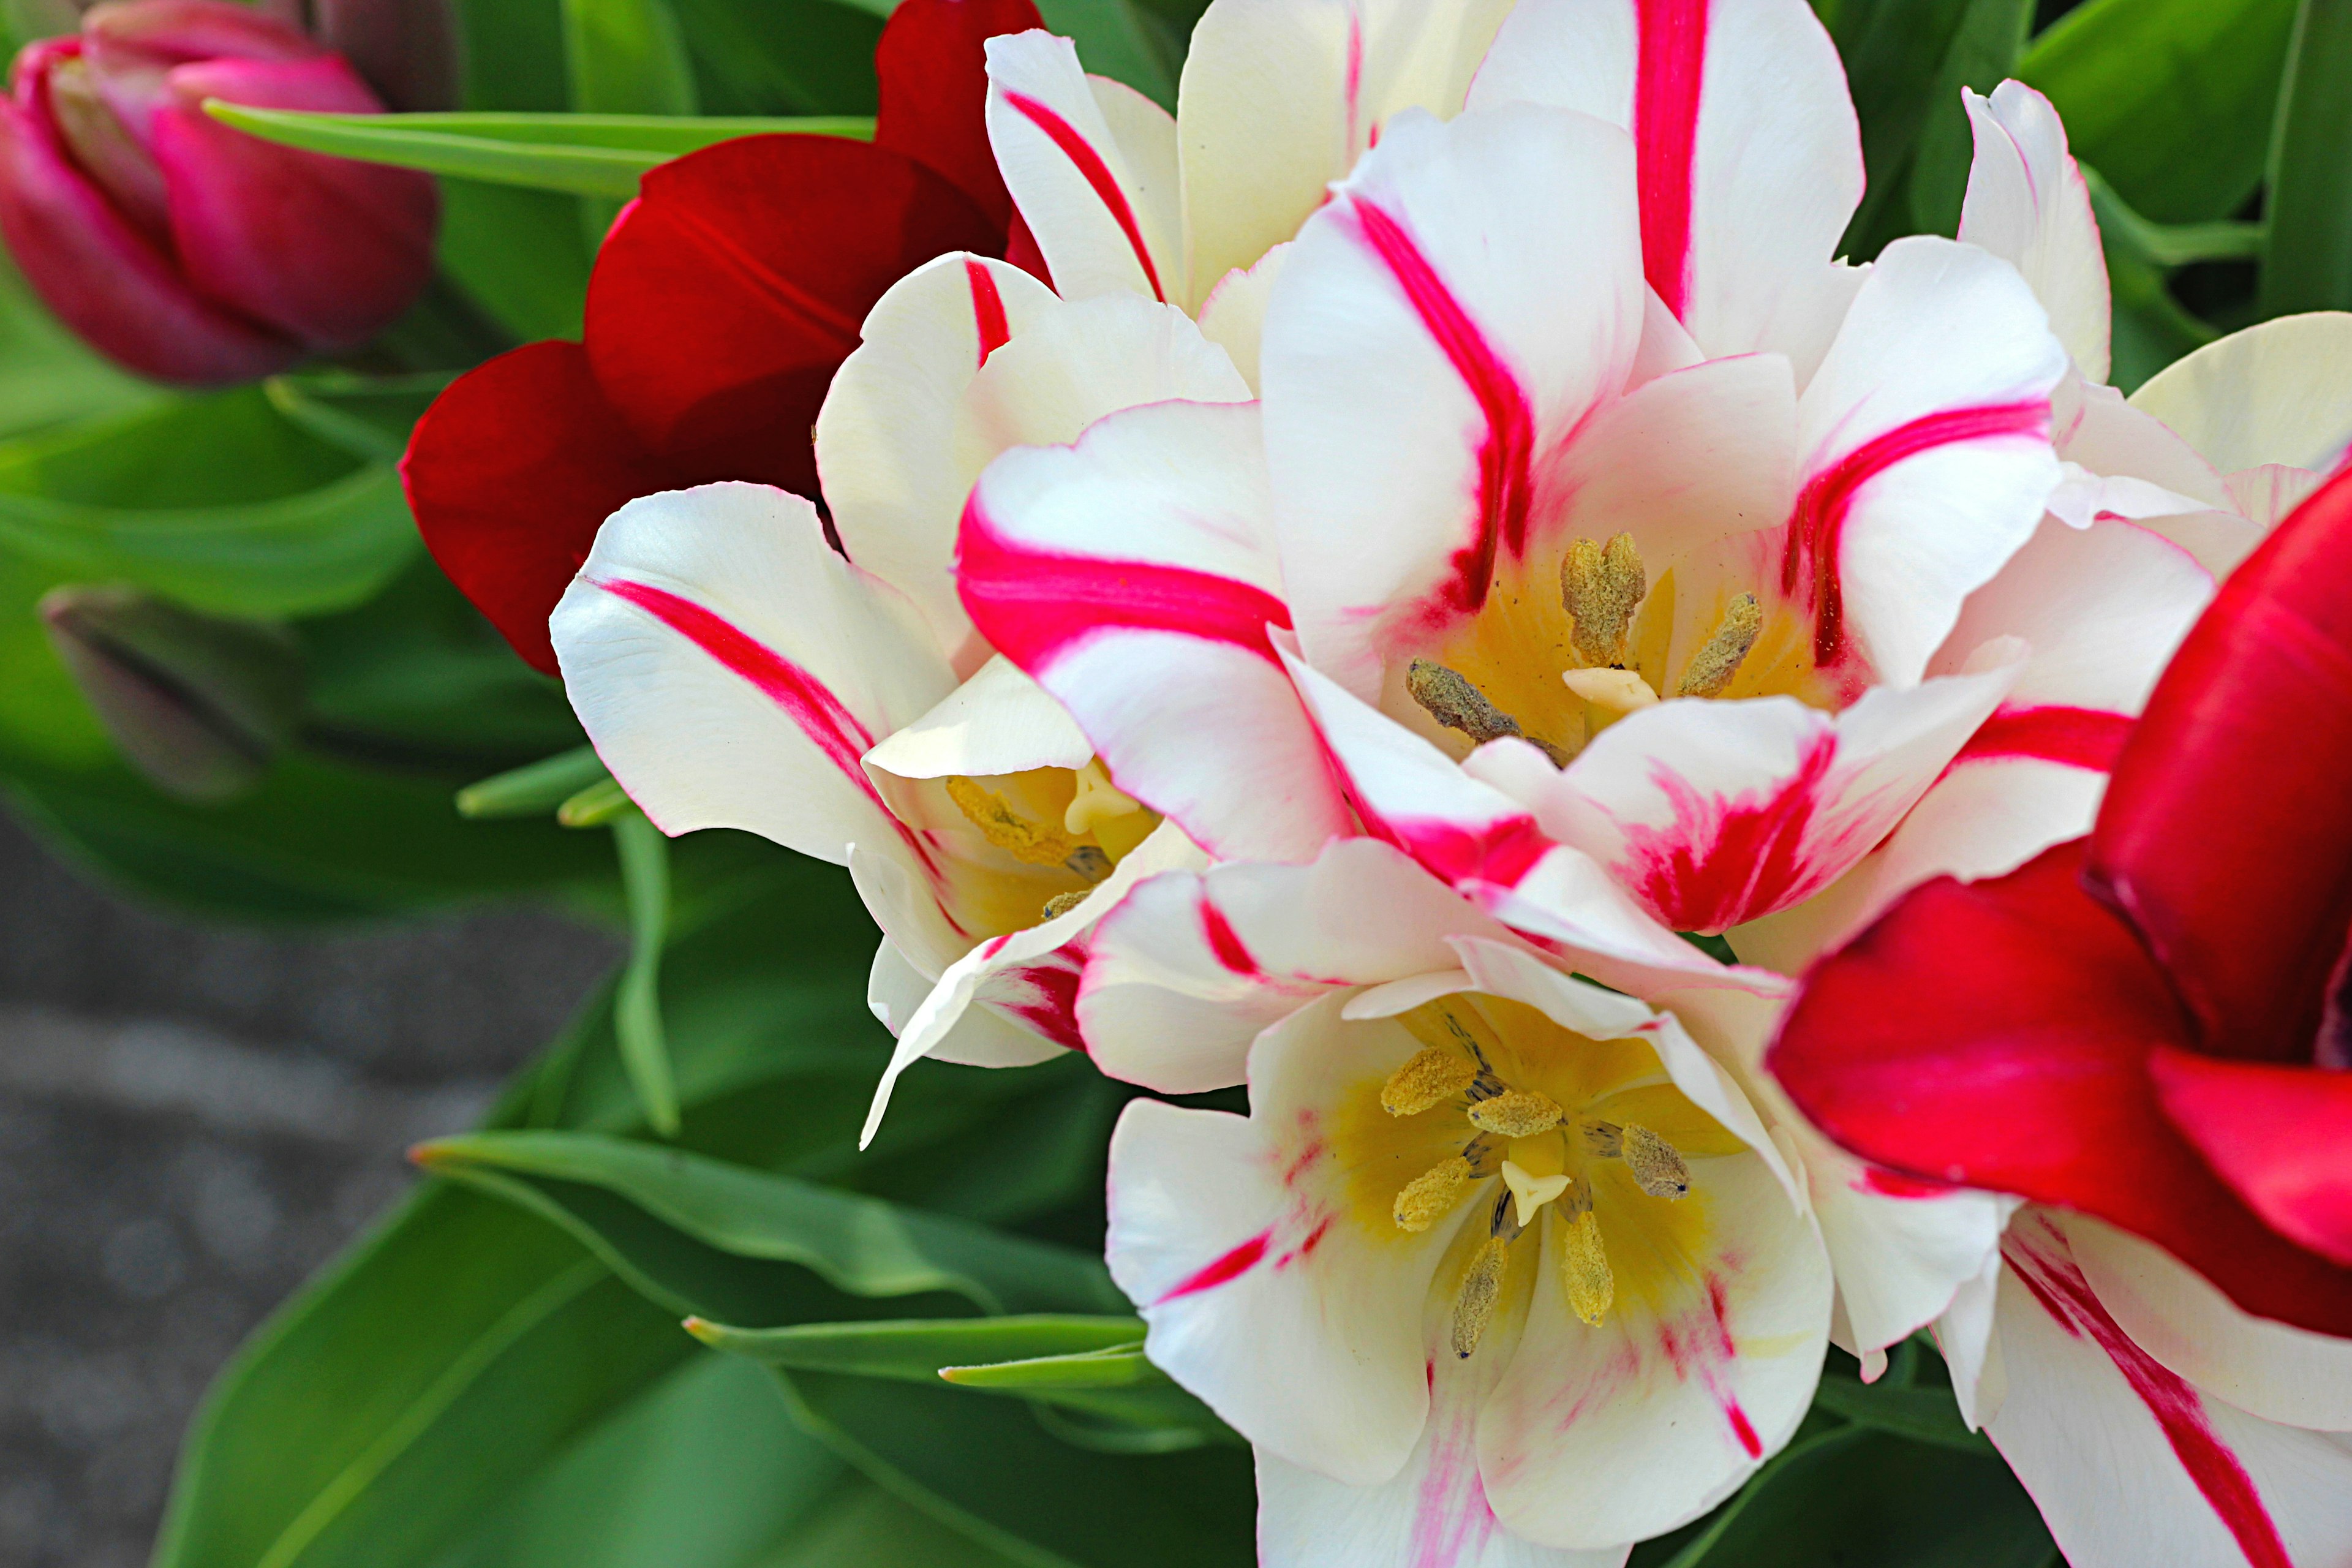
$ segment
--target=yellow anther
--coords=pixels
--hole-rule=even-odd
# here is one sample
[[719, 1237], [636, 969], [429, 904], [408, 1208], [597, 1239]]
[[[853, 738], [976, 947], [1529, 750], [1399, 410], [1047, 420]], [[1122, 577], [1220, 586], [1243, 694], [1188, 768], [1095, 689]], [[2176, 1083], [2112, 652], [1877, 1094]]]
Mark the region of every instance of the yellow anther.
[[1500, 1173], [1514, 1200], [1516, 1223], [1522, 1228], [1529, 1225], [1542, 1205], [1559, 1197], [1570, 1184], [1570, 1177], [1563, 1173], [1542, 1174], [1529, 1172], [1512, 1160], [1507, 1159], [1501, 1163]]
[[1406, 686], [1409, 696], [1444, 727], [1459, 731], [1479, 744], [1508, 736], [1528, 740], [1546, 752], [1557, 765], [1565, 766], [1568, 758], [1550, 743], [1528, 734], [1517, 721], [1498, 709], [1464, 676], [1445, 666], [1428, 659], [1413, 658], [1408, 666]]
[[1114, 861], [1108, 853], [1095, 845], [1076, 845], [1062, 862], [1065, 868], [1092, 882], [1098, 882], [1108, 878], [1114, 868]]
[[1713, 698], [1727, 688], [1759, 636], [1762, 626], [1761, 609], [1754, 595], [1743, 593], [1731, 600], [1717, 630], [1693, 657], [1675, 694], [1684, 697]]
[[1397, 1194], [1391, 1214], [1397, 1227], [1411, 1233], [1423, 1233], [1455, 1206], [1475, 1180], [1470, 1160], [1458, 1154], [1443, 1161], [1413, 1180]]
[[991, 844], [1027, 864], [1058, 867], [1067, 866], [1079, 847], [1070, 837], [1021, 816], [1002, 795], [988, 790], [968, 777], [954, 774], [944, 781], [948, 795], [953, 803]]
[[1481, 1245], [1464, 1277], [1456, 1296], [1452, 1322], [1452, 1344], [1457, 1357], [1466, 1359], [1475, 1352], [1495, 1314], [1508, 1261], [1507, 1243], [1491, 1237]]
[[1588, 664], [1603, 666], [1625, 664], [1625, 637], [1636, 609], [1647, 590], [1644, 565], [1630, 533], [1620, 532], [1602, 546], [1588, 537], [1574, 541], [1561, 566], [1562, 605], [1574, 618], [1571, 644]]
[[1090, 761], [1075, 774], [1075, 795], [1064, 814], [1064, 829], [1074, 837], [1082, 837], [1125, 817], [1146, 811], [1139, 802], [1118, 789], [1111, 782], [1098, 757]]
[[1511, 1138], [1529, 1137], [1558, 1126], [1564, 1114], [1559, 1104], [1548, 1096], [1537, 1090], [1513, 1089], [1473, 1104], [1468, 1110], [1469, 1120], [1481, 1130]]
[[1665, 1140], [1647, 1128], [1629, 1123], [1622, 1127], [1622, 1157], [1627, 1170], [1646, 1194], [1673, 1201], [1687, 1196], [1690, 1185], [1690, 1172], [1679, 1152]]
[[1381, 1100], [1383, 1109], [1391, 1116], [1412, 1116], [1463, 1093], [1476, 1078], [1476, 1065], [1455, 1051], [1433, 1046], [1425, 1047], [1392, 1073], [1383, 1086]]
[[1568, 1304], [1578, 1318], [1591, 1327], [1600, 1327], [1614, 1300], [1614, 1281], [1595, 1212], [1588, 1205], [1571, 1218], [1563, 1214], [1559, 1275]]
[[1091, 889], [1066, 891], [1051, 897], [1044, 905], [1044, 919], [1049, 921], [1057, 918], [1074, 909], [1089, 896]]
[[1622, 715], [1657, 703], [1660, 698], [1643, 677], [1631, 670], [1610, 668], [1581, 668], [1563, 672], [1563, 681], [1579, 699], [1611, 712]]

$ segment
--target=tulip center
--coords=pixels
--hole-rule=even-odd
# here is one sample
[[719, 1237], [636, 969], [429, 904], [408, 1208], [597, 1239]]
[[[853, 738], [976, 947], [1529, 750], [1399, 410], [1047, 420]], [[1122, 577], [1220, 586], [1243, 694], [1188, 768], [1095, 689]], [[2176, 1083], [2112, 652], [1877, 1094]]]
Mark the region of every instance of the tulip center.
[[1785, 693], [1819, 706], [1838, 707], [1843, 692], [1814, 668], [1811, 621], [1760, 587], [1767, 580], [1755, 542], [1734, 538], [1703, 555], [1685, 555], [1654, 579], [1632, 533], [1621, 532], [1604, 542], [1583, 536], [1570, 541], [1555, 572], [1520, 562], [1500, 571], [1480, 610], [1406, 662], [1402, 694], [1438, 725], [1478, 744], [1507, 736], [1528, 740], [1562, 766], [1609, 724], [1665, 699], [1735, 699]]
[[1117, 788], [1097, 758], [1079, 769], [1044, 768], [988, 781], [953, 774], [943, 781], [948, 798], [990, 847], [1010, 858], [1022, 870], [1009, 874], [1026, 891], [1010, 898], [1032, 897], [1043, 887], [1042, 915], [1017, 924], [1055, 918], [1084, 900], [1158, 825], [1159, 816]]
[[1736, 1153], [1745, 1148], [1673, 1087], [1652, 1047], [1641, 1040], [1594, 1041], [1570, 1032], [1526, 1005], [1492, 997], [1448, 996], [1398, 1016], [1423, 1047], [1379, 1084], [1377, 1108], [1392, 1131], [1384, 1135], [1357, 1118], [1360, 1136], [1391, 1145], [1366, 1173], [1407, 1171], [1437, 1155], [1391, 1191], [1386, 1216], [1392, 1234], [1420, 1235], [1449, 1221], [1459, 1226], [1438, 1279], [1450, 1297], [1450, 1338], [1457, 1357], [1475, 1355], [1506, 1303], [1531, 1299], [1534, 1270], [1548, 1258], [1568, 1310], [1588, 1326], [1601, 1327], [1627, 1289], [1657, 1300], [1702, 1252], [1705, 1203], [1694, 1201], [1690, 1159]]

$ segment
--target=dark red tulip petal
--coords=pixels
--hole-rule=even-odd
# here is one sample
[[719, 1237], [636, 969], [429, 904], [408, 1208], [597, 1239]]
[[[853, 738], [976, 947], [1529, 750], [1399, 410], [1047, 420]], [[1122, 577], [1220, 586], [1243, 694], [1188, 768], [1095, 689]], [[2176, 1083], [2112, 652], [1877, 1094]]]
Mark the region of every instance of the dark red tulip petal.
[[2150, 1068], [2161, 1104], [2175, 1124], [2228, 1184], [2275, 1228], [2302, 1246], [2352, 1268], [2352, 1072], [2221, 1059], [2167, 1047], [2157, 1052]]
[[153, 242], [124, 219], [110, 202], [66, 162], [48, 127], [13, 102], [0, 100], [0, 229], [21, 270], [53, 311], [89, 343], [131, 370], [168, 381], [202, 385], [246, 382], [284, 368], [303, 356], [302, 346], [197, 296]]
[[169, 98], [152, 115], [150, 150], [164, 178], [174, 246], [184, 272], [202, 293], [321, 351], [350, 347], [374, 336], [414, 300], [431, 275], [439, 194], [430, 177], [410, 171], [315, 154], [266, 142], [212, 118], [200, 106], [210, 98], [264, 107], [340, 112], [376, 112], [383, 106], [347, 64], [332, 55], [290, 62], [215, 59], [177, 67], [168, 77]]
[[987, 87], [984, 45], [987, 37], [1039, 28], [1044, 26], [1032, 0], [903, 0], [887, 23], [876, 53], [879, 94], [876, 142], [919, 161], [960, 186], [1001, 231], [1011, 218], [1012, 205], [987, 137], [983, 118]]
[[557, 674], [547, 619], [608, 516], [630, 499], [679, 486], [668, 468], [648, 455], [604, 401], [580, 344], [548, 341], [509, 352], [459, 378], [432, 405], [415, 427], [401, 468], [412, 511], [435, 561], [530, 665], [550, 675]]
[[761, 480], [814, 494], [810, 434], [830, 374], [856, 346], [865, 315], [889, 285], [930, 258], [957, 249], [990, 250], [1002, 237], [976, 205], [948, 180], [900, 153], [842, 137], [762, 135], [721, 143], [661, 165], [643, 177], [641, 196], [615, 225], [601, 252], [588, 289], [585, 339], [590, 360], [606, 396], [647, 447], [700, 477]]
[[2010, 876], [1968, 885], [1943, 879], [1915, 890], [1843, 951], [1815, 965], [1780, 1028], [1768, 1063], [1801, 1109], [1836, 1142], [1865, 1159], [1914, 1176], [2006, 1192], [2092, 1215], [2147, 1237], [2206, 1276], [2248, 1311], [2321, 1331], [2352, 1335], [2352, 1274], [2273, 1232], [2218, 1178], [2164, 1113], [2147, 1067], [2152, 1052], [2184, 1041], [2189, 1025], [2146, 952], [2125, 925], [2081, 889], [2084, 840], [2055, 847]]
[[2352, 758], [2352, 473], [2329, 482], [2288, 517], [2225, 584], [2167, 669], [2119, 761], [2091, 841], [2091, 886], [2133, 921], [2199, 1022], [2198, 1048], [2216, 1055], [2285, 1062], [2312, 1060], [2329, 977], [2352, 930], [2352, 812], [2344, 808]]

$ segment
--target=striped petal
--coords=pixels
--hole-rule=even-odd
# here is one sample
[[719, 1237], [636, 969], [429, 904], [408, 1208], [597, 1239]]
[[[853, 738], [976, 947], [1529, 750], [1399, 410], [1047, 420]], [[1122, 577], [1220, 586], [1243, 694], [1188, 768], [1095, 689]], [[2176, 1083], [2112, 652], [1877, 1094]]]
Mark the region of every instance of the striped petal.
[[1484, 605], [1496, 566], [1527, 549], [1538, 458], [1625, 379], [1641, 336], [1643, 314], [1632, 150], [1623, 134], [1582, 115], [1520, 104], [1442, 124], [1418, 112], [1402, 115], [1297, 241], [1268, 306], [1261, 359], [1267, 452], [1286, 574], [1307, 658], [1362, 697], [1379, 692], [1384, 642], [1400, 628], [1447, 624]]
[[1116, 291], [1181, 303], [1183, 280], [1175, 123], [1166, 112], [1122, 84], [1084, 74], [1070, 40], [1036, 31], [989, 39], [987, 51], [990, 82], [987, 118], [990, 139], [1012, 196], [1063, 298], [1076, 300]]
[[964, 511], [958, 567], [964, 606], [983, 636], [1066, 706], [1126, 791], [1181, 823], [1194, 840], [1218, 858], [1305, 861], [1353, 826], [1313, 730], [1275, 652], [1269, 632], [1290, 623], [1270, 537], [1256, 405], [1168, 403], [1103, 418], [1072, 447], [1013, 450], [989, 467]]
[[1964, 88], [1963, 98], [1973, 132], [1974, 153], [1958, 237], [2014, 264], [2048, 310], [2052, 325], [2083, 375], [2092, 383], [2105, 383], [2109, 372], [2112, 308], [2106, 268], [2089, 189], [2068, 149], [2063, 124], [2047, 98], [2019, 81], [2003, 81], [1989, 98]]
[[1525, 100], [1577, 110], [1624, 129], [1634, 138], [1639, 171], [1643, 271], [1654, 291], [1709, 356], [1775, 349], [1808, 371], [1833, 330], [1846, 289], [1831, 260], [1864, 188], [1859, 132], [1836, 49], [1804, 0], [1522, 0], [1502, 28], [1469, 96], [1473, 108]]
[[2352, 443], [2352, 313], [2330, 311], [2278, 318], [2230, 335], [2176, 362], [2146, 383], [2130, 399], [2131, 405], [2161, 420], [2225, 474], [2277, 463], [2328, 474], [2342, 464]]

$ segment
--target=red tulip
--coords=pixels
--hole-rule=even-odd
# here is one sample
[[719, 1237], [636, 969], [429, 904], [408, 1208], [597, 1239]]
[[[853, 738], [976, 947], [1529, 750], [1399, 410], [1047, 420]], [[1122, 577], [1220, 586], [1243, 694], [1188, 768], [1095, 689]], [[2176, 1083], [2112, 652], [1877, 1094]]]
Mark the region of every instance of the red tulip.
[[226, 0], [134, 0], [91, 9], [79, 35], [34, 43], [16, 58], [9, 99], [0, 100], [0, 229], [36, 290], [85, 340], [130, 368], [166, 380], [205, 385], [254, 379], [318, 353], [352, 347], [370, 338], [411, 303], [430, 275], [438, 192], [423, 174], [310, 154], [257, 141], [210, 118], [200, 107], [209, 98], [276, 108], [375, 113], [383, 106], [343, 58], [289, 27]]
[[1966, 886], [1948, 879], [1919, 888], [1811, 973], [1771, 1052], [1769, 1064], [1799, 1105], [1832, 1136], [1864, 1157], [1920, 1176], [2014, 1193], [2095, 1215], [2151, 1239], [2206, 1275], [2252, 1313], [2339, 1335], [2352, 1334], [2352, 470], [2299, 507], [2232, 576], [2178, 653], [2124, 749], [2094, 831], [2003, 877]]
[[409, 500], [428, 547], [446, 573], [534, 668], [556, 674], [547, 618], [608, 515], [636, 496], [724, 479], [762, 481], [818, 498], [810, 431], [834, 372], [856, 345], [864, 317], [890, 284], [933, 257], [957, 250], [1005, 255], [1012, 208], [985, 138], [984, 39], [1041, 26], [1031, 0], [905, 0], [891, 16], [877, 49], [880, 108], [874, 142], [807, 135], [765, 135], [724, 142], [654, 169], [605, 240], [591, 277], [583, 342], [537, 342], [488, 362], [454, 384], [418, 423], [403, 466]]

